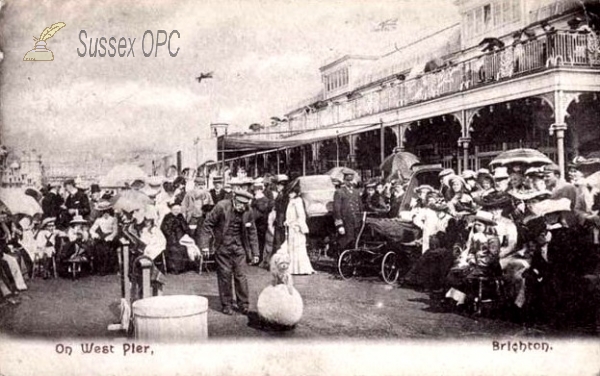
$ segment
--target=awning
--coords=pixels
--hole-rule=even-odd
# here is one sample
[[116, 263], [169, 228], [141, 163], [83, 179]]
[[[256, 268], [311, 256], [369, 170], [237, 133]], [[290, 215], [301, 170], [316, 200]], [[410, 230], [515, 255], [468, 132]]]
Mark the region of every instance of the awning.
[[227, 136], [225, 140], [225, 150], [228, 152], [233, 151], [237, 151], [241, 152], [245, 151], [252, 152], [250, 151], [268, 150], [293, 147], [334, 138], [337, 136], [345, 136], [378, 127], [378, 124], [357, 124], [353, 125], [335, 126], [325, 128], [307, 131], [285, 138], [276, 139], [272, 140], [260, 139], [261, 134], [255, 136], [251, 134], [242, 136]]

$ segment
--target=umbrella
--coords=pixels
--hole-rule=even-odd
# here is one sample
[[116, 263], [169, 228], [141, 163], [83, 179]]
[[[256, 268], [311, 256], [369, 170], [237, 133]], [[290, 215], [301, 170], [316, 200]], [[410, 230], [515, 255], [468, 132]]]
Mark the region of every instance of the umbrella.
[[384, 160], [380, 166], [381, 170], [390, 175], [395, 175], [403, 180], [408, 180], [412, 174], [412, 167], [415, 165], [420, 163], [420, 160], [414, 154], [407, 152], [398, 152], [389, 156]]
[[133, 180], [140, 179], [146, 181], [147, 175], [143, 170], [138, 167], [133, 165], [122, 164], [114, 167], [103, 177], [100, 180], [100, 187], [123, 187], [127, 184], [131, 183]]
[[531, 164], [553, 164], [554, 162], [541, 152], [534, 149], [520, 148], [506, 151], [500, 154], [490, 162], [490, 166], [507, 165], [516, 163]]
[[145, 209], [147, 205], [152, 205], [153, 203], [151, 199], [143, 193], [139, 191], [131, 190], [126, 190], [116, 195], [110, 200], [113, 205], [113, 209], [116, 211], [122, 211], [131, 212], [139, 210]]
[[29, 216], [33, 216], [37, 214], [42, 214], [42, 209], [39, 203], [33, 198], [27, 195], [23, 191], [16, 189], [2, 189], [0, 192], [0, 200], [2, 204], [1, 206], [13, 214], [24, 214]]
[[344, 181], [344, 174], [354, 173], [354, 182], [357, 183], [361, 180], [359, 175], [356, 171], [346, 167], [335, 167], [328, 171], [326, 174], [333, 178], [337, 179], [341, 181]]

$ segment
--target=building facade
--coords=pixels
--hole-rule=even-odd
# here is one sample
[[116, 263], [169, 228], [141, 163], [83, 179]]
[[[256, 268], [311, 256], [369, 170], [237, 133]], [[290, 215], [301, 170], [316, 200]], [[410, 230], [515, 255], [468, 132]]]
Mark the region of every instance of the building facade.
[[587, 156], [600, 151], [600, 134], [598, 93], [600, 89], [600, 26], [597, 22], [600, 8], [595, 0], [455, 0], [462, 21], [414, 43], [395, 49], [379, 57], [347, 55], [320, 68], [323, 85], [321, 92], [301, 103], [274, 126], [246, 134], [230, 135], [218, 145], [229, 167], [241, 166], [257, 175], [266, 172], [295, 172], [299, 174], [321, 173], [334, 165], [346, 165], [370, 173], [377, 173], [378, 162], [395, 148], [413, 152], [425, 162], [439, 163], [458, 170], [483, 168], [502, 151], [517, 147], [529, 147], [542, 150], [557, 162], [563, 171], [567, 160], [579, 155]]

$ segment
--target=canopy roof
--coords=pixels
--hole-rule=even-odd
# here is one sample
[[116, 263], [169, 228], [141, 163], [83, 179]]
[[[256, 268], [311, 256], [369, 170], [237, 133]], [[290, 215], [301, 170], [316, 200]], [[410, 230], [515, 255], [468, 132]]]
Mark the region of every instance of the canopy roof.
[[225, 139], [225, 151], [230, 151], [241, 152], [246, 151], [250, 152], [260, 150], [267, 150], [299, 146], [305, 144], [331, 139], [337, 136], [343, 136], [368, 130], [373, 127], [373, 124], [357, 124], [340, 127], [331, 127], [307, 131], [289, 137], [270, 140], [258, 137], [265, 135], [256, 134], [258, 135], [247, 134], [242, 136], [227, 136]]

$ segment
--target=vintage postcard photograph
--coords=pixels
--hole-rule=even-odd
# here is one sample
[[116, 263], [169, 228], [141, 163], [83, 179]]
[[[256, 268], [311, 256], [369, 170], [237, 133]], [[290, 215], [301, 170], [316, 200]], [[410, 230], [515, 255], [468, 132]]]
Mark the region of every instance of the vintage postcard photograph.
[[0, 376], [44, 375], [600, 375], [600, 0], [131, 0], [0, 0]]

